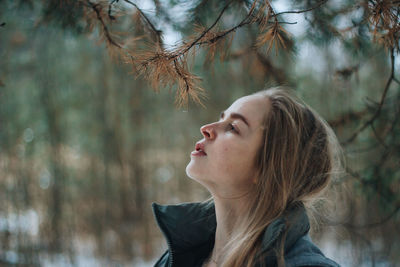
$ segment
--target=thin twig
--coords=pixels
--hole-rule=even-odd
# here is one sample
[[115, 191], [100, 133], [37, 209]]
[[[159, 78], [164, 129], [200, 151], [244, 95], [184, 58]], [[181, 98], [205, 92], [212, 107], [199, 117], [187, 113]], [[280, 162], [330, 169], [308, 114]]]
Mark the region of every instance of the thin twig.
[[385, 143], [383, 139], [382, 141], [382, 139], [377, 132], [375, 127], [373, 123], [372, 122], [371, 127], [375, 136], [378, 141], [378, 143], [382, 145], [385, 149], [388, 149], [387, 145]]
[[137, 5], [129, 0], [124, 0], [125, 2], [130, 4], [134, 6], [138, 11], [143, 18], [144, 18], [147, 23], [151, 28], [154, 33], [156, 34], [157, 38], [157, 43], [161, 44], [161, 33], [162, 31], [156, 29], [154, 25], [152, 24], [150, 20]]
[[346, 145], [350, 143], [364, 130], [370, 125], [374, 122], [375, 119], [377, 119], [381, 112], [386, 96], [386, 95], [391, 84], [394, 79], [394, 69], [395, 71], [394, 64], [395, 59], [394, 54], [394, 48], [392, 48], [390, 53], [391, 55], [391, 71], [388, 79], [384, 88], [383, 94], [382, 94], [380, 102], [378, 106], [378, 108], [372, 117], [363, 124], [350, 138], [342, 143], [342, 145]]
[[[282, 21], [278, 21], [279, 24], [285, 24], [294, 25], [298, 23], [296, 22], [290, 22]], [[268, 23], [274, 23], [272, 21], [268, 21]]]
[[322, 5], [326, 3], [329, 0], [326, 0], [322, 1], [316, 5], [310, 8], [302, 10], [292, 11], [285, 11], [277, 13], [273, 15], [271, 15], [271, 17], [280, 16], [278, 15], [287, 14], [298, 14], [308, 12], [318, 8]]
[[360, 119], [361, 118], [368, 112], [368, 108], [364, 108], [363, 110], [359, 111], [351, 111], [347, 113], [343, 114], [334, 120], [329, 120], [328, 122], [331, 127], [336, 128], [340, 126], [344, 126], [345, 125], [349, 122]]
[[90, 6], [95, 12], [97, 16], [98, 19], [102, 25], [105, 35], [108, 41], [113, 45], [119, 48], [123, 48], [115, 41], [114, 41], [109, 32], [108, 28], [103, 19], [98, 8], [99, 4], [93, 4], [92, 2], [88, 1], [87, 1]]
[[214, 22], [209, 28], [202, 32], [202, 34], [198, 37], [185, 49], [179, 53], [171, 56], [171, 58], [176, 58], [184, 54], [188, 51], [195, 45], [197, 44], [197, 42], [203, 38], [218, 22], [222, 16], [223, 14], [232, 2], [231, 0], [230, 2], [228, 2], [222, 10], [217, 18]]
[[357, 179], [363, 186], [368, 186], [372, 188], [376, 193], [377, 194], [388, 203], [391, 204], [392, 202], [392, 200], [388, 197], [386, 193], [382, 191], [383, 190], [375, 186], [377, 185], [373, 183], [371, 183], [371, 181], [366, 180], [363, 178], [361, 176], [358, 172], [355, 171], [350, 169], [351, 168], [346, 168], [346, 173], [350, 174], [353, 178]]
[[186, 92], [188, 92], [190, 87], [188, 83], [186, 76], [185, 78], [184, 76], [179, 70], [178, 66], [177, 65], [177, 60], [175, 59], [173, 60], [175, 69], [178, 75], [185, 81], [186, 87]]
[[237, 25], [228, 30], [224, 31], [219, 35], [218, 35], [211, 39], [203, 42], [196, 43], [196, 45], [200, 45], [208, 43], [213, 43], [222, 38], [230, 33], [235, 31], [239, 28], [245, 25], [252, 23], [252, 21], [251, 20], [247, 21], [252, 14], [254, 10], [254, 6], [257, 1], [258, 0], [255, 0], [255, 1], [247, 16]]
[[112, 7], [112, 6], [114, 3], [120, 1], [118, 0], [112, 0], [109, 5], [108, 14], [108, 15], [111, 20], [115, 20], [116, 19], [115, 17], [111, 15]]

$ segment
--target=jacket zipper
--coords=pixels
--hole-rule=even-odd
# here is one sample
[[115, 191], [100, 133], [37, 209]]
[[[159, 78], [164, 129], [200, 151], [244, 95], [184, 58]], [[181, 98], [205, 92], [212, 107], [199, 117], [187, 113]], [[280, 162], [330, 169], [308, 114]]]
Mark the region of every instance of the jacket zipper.
[[[173, 251], [172, 247], [171, 242], [163, 226], [163, 225], [160, 224], [158, 218], [157, 219], [156, 221], [163, 234], [166, 239], [169, 251], [169, 255], [170, 254], [168, 267], [172, 267], [173, 265]], [[156, 216], [158, 217], [157, 212], [155, 212]]]
[[172, 267], [173, 265], [173, 252], [171, 244], [169, 240], [167, 238], [167, 244], [169, 248], [170, 254], [169, 263], [169, 267]]

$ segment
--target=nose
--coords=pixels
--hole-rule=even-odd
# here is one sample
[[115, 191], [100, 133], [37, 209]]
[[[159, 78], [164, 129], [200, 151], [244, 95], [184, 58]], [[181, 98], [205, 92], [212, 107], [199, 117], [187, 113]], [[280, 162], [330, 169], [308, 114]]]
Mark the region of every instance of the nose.
[[202, 126], [200, 129], [201, 132], [206, 139], [211, 139], [215, 138], [216, 132], [215, 134], [215, 130], [213, 124], [209, 124]]

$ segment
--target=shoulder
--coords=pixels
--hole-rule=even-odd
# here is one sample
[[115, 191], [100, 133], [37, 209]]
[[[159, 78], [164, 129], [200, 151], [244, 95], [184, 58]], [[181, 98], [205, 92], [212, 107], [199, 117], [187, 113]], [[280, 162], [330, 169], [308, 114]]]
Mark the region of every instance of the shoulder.
[[306, 234], [297, 241], [294, 244], [290, 249], [285, 255], [285, 265], [288, 267], [313, 266], [324, 267], [341, 267], [336, 262], [326, 257], [321, 251], [311, 240], [308, 234]]

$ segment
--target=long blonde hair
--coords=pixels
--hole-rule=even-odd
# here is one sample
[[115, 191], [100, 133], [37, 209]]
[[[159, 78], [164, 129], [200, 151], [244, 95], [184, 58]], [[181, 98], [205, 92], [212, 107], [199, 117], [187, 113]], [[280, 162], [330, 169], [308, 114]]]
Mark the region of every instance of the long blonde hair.
[[[254, 188], [255, 191], [247, 209], [248, 213], [235, 230], [235, 234], [225, 246], [222, 251], [222, 260], [219, 265], [226, 267], [234, 267], [253, 266], [258, 263], [257, 254], [260, 249], [263, 230], [275, 219], [281, 216], [291, 204], [300, 202], [308, 206], [328, 185], [333, 175], [341, 172], [341, 166], [343, 159], [343, 153], [335, 134], [326, 121], [311, 108], [295, 95], [291, 89], [283, 87], [276, 87], [257, 92], [252, 95], [266, 96], [270, 105], [265, 110], [266, 114], [263, 121], [263, 140], [257, 153], [255, 165], [257, 172], [257, 182]], [[283, 240], [280, 241], [278, 247], [274, 248], [278, 266], [284, 266]]]

